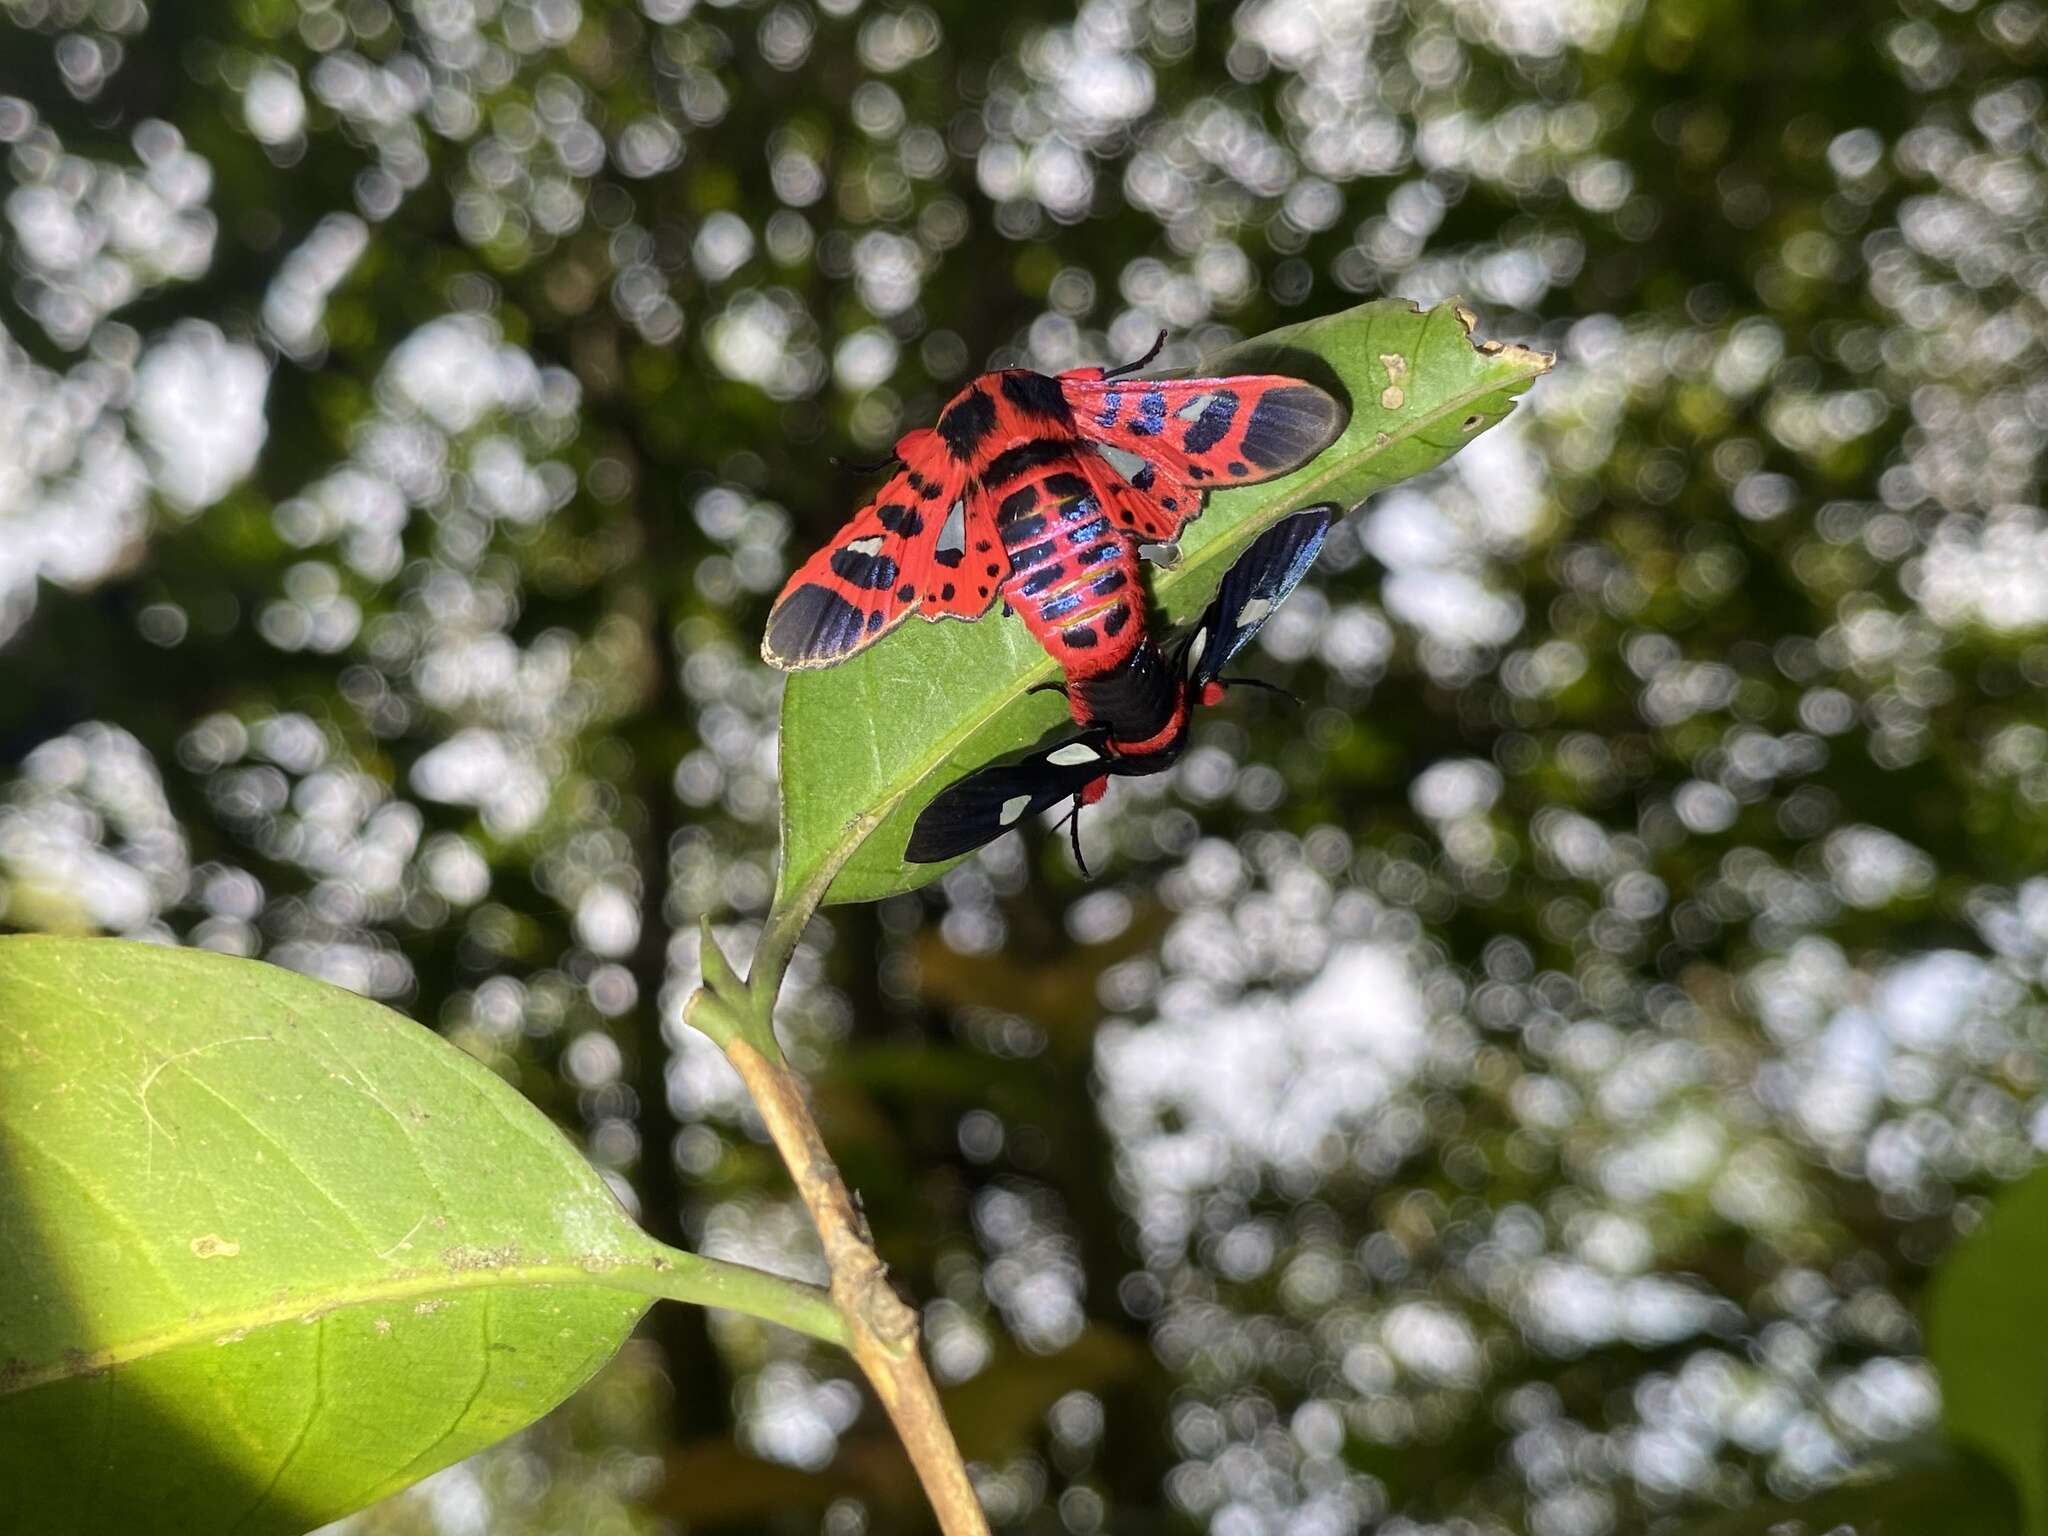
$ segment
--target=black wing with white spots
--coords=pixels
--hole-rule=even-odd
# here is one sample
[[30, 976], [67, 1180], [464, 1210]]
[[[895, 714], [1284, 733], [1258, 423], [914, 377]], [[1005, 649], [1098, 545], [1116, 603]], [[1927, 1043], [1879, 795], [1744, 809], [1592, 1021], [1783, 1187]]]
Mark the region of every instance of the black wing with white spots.
[[1255, 539], [1227, 572], [1217, 594], [1186, 642], [1183, 659], [1186, 674], [1196, 685], [1211, 681], [1253, 638], [1275, 609], [1292, 593], [1318, 555], [1337, 510], [1333, 504], [1322, 504], [1286, 517]]
[[903, 858], [909, 863], [938, 863], [961, 856], [988, 844], [1027, 819], [1064, 801], [1092, 799], [1091, 789], [1117, 769], [1100, 732], [1089, 732], [1017, 760], [980, 769], [945, 789], [923, 810], [915, 824]]

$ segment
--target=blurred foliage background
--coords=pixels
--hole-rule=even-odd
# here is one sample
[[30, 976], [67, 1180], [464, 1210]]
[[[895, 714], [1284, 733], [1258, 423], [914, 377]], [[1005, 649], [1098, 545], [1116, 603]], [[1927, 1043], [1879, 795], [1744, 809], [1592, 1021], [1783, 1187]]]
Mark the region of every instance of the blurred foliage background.
[[[2035, 0], [1745, 4], [1732, 0], [1087, 0], [1080, 7], [859, 0], [0, 0], [0, 927], [123, 934], [261, 956], [395, 1003], [501, 1071], [577, 1137], [655, 1234], [724, 1256], [815, 1274], [815, 1247], [733, 1076], [679, 1021], [703, 913], [743, 951], [774, 871], [776, 676], [754, 654], [768, 598], [870, 483], [829, 457], [871, 457], [982, 366], [1119, 360], [1170, 328], [1169, 363], [1364, 296], [1466, 297], [1489, 333], [1560, 352], [1516, 415], [1437, 474], [1364, 507], [1266, 633], [1257, 666], [1306, 705], [1237, 694], [1171, 777], [1122, 786], [1085, 823], [1095, 881], [1040, 827], [911, 897], [828, 913], [811, 928], [782, 1017], [831, 1141], [911, 1295], [997, 1526], [1018, 1531], [1604, 1535], [1820, 1488], [1928, 1432], [1942, 1408], [1917, 1319], [1928, 1273], [2042, 1141], [2048, 1014], [2048, 593], [2044, 10]], [[350, 1523], [358, 1533], [911, 1532], [929, 1517], [846, 1361], [757, 1324], [666, 1306], [600, 1381], [545, 1425]]]

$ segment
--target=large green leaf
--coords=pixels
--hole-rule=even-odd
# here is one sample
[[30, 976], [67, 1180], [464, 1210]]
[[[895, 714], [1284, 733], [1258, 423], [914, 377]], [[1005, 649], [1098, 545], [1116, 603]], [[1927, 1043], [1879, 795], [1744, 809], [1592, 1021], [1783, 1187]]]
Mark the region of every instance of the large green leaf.
[[[827, 901], [871, 900], [922, 885], [947, 867], [908, 865], [900, 858], [916, 815], [932, 795], [959, 776], [1059, 729], [1067, 714], [1059, 697], [1026, 690], [1057, 675], [1054, 665], [1023, 628], [993, 613], [977, 623], [912, 623], [842, 666], [796, 675], [786, 689], [781, 730], [783, 862], [779, 897], [785, 906], [828, 885]], [[1176, 624], [1200, 612], [1233, 559], [1258, 533], [1290, 511], [1320, 500], [1351, 507], [1371, 494], [1435, 466], [1508, 413], [1516, 396], [1551, 365], [1548, 356], [1520, 347], [1473, 341], [1471, 313], [1448, 303], [1426, 312], [1390, 299], [1275, 331], [1204, 362], [1205, 373], [1279, 372], [1312, 380], [1348, 401], [1352, 415], [1343, 437], [1314, 462], [1282, 480], [1215, 493], [1182, 540], [1179, 566], [1152, 571], [1154, 606]]]
[[0, 938], [0, 1532], [292, 1534], [363, 1505], [520, 1428], [563, 1398], [611, 1355], [654, 1295], [773, 1280], [670, 1250], [641, 1234], [572, 1145], [508, 1085], [429, 1031], [343, 990], [257, 962], [108, 940]]
[[2048, 1168], [2017, 1181], [2000, 1195], [1987, 1220], [1946, 1259], [1936, 1275], [1928, 1307], [1928, 1351], [1940, 1377], [1945, 1424], [1952, 1439], [1983, 1452], [2004, 1470], [2021, 1492], [2027, 1529], [2036, 1536], [2048, 1536], [2048, 1325]]

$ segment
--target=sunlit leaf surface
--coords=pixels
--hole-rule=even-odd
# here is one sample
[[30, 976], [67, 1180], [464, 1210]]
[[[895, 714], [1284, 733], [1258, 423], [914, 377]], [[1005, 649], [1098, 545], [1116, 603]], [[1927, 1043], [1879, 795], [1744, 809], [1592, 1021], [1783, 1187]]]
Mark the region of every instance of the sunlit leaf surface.
[[265, 965], [115, 941], [0, 939], [0, 1465], [7, 1469], [0, 1530], [50, 1536], [228, 1531], [289, 1536], [367, 1503], [530, 1423], [610, 1357], [646, 1306], [645, 1298], [598, 1283], [604, 1272], [658, 1258], [590, 1166], [530, 1105], [480, 1065], [407, 1020], [342, 990]]
[[[870, 900], [925, 884], [948, 866], [907, 864], [901, 857], [912, 820], [934, 792], [966, 773], [1046, 734], [1068, 715], [1057, 694], [1027, 695], [1034, 684], [1058, 677], [1057, 667], [1019, 623], [996, 611], [979, 621], [910, 624], [841, 666], [793, 676], [785, 693], [781, 742], [785, 893], [831, 878], [828, 901]], [[1515, 397], [1550, 365], [1549, 357], [1525, 348], [1475, 340], [1472, 314], [1449, 302], [1425, 313], [1399, 301], [1380, 301], [1282, 329], [1205, 361], [1203, 371], [1216, 374], [1278, 372], [1317, 382], [1348, 402], [1351, 418], [1342, 437], [1309, 466], [1273, 482], [1216, 493], [1181, 540], [1182, 559], [1173, 569], [1149, 568], [1156, 615], [1185, 622], [1205, 605], [1234, 556], [1284, 513], [1321, 500], [1349, 509], [1374, 492], [1433, 467], [1508, 414]]]

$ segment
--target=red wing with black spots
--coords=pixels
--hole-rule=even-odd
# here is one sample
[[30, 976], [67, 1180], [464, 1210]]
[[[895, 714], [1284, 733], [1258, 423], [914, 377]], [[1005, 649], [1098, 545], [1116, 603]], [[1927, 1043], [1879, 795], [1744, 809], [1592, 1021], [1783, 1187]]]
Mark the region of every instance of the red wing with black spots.
[[788, 583], [772, 610], [762, 652], [770, 664], [790, 670], [833, 665], [882, 637], [909, 616], [979, 618], [998, 598], [1012, 605], [1072, 680], [1110, 673], [1141, 645], [1145, 618], [1134, 546], [1174, 539], [1212, 488], [1267, 480], [1297, 468], [1335, 440], [1346, 421], [1340, 402], [1314, 386], [1283, 376], [1257, 375], [1189, 380], [1129, 378], [1148, 357], [1111, 373], [1094, 367], [1053, 376], [1013, 368], [975, 378], [947, 404], [934, 428], [909, 432], [896, 446], [904, 470]]
[[1286, 376], [1254, 375], [1186, 380], [1115, 378], [1090, 368], [1059, 376], [1077, 430], [1109, 472], [1090, 471], [1115, 523], [1147, 540], [1168, 541], [1199, 511], [1205, 491], [1268, 480], [1299, 468], [1334, 442], [1344, 429], [1348, 413], [1335, 398], [1313, 385]]
[[882, 637], [915, 612], [929, 618], [978, 618], [992, 604], [994, 583], [984, 575], [963, 576], [964, 562], [987, 560], [972, 551], [996, 546], [995, 530], [982, 498], [967, 494], [964, 470], [937, 447], [935, 435], [927, 431], [911, 437], [932, 439], [933, 452], [923, 452], [907, 437], [906, 467], [791, 578], [770, 613], [762, 648], [764, 659], [780, 669], [795, 670], [833, 665]]

